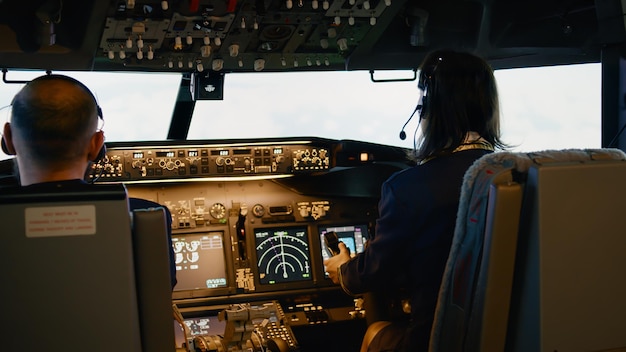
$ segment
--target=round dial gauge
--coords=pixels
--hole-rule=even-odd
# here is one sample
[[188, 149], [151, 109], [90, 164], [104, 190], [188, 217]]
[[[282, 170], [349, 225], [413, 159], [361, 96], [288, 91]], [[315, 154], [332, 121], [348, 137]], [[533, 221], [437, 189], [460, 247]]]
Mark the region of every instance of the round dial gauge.
[[252, 212], [254, 216], [260, 218], [264, 216], [265, 214], [265, 209], [262, 204], [257, 204], [253, 206], [252, 211]]
[[218, 220], [223, 219], [226, 215], [226, 208], [223, 204], [219, 203], [214, 203], [210, 208], [209, 212], [212, 217]]

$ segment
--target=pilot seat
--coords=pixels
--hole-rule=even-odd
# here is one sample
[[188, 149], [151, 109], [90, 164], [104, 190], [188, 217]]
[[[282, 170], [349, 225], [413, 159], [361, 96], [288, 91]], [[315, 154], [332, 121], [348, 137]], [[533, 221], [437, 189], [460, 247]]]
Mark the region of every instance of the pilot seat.
[[624, 221], [624, 203], [626, 195], [626, 154], [616, 149], [578, 149], [529, 153], [499, 152], [480, 158], [467, 172], [464, 180], [454, 239], [443, 279], [430, 341], [430, 351], [583, 351], [626, 350], [626, 279], [622, 272], [626, 266], [626, 229]]
[[8, 351], [170, 351], [175, 351], [165, 211], [161, 208], [129, 211], [126, 189], [122, 184], [85, 184], [57, 191], [16, 187], [3, 189], [0, 195], [0, 221], [3, 225], [0, 262], [3, 269], [0, 278], [2, 285], [1, 314], [3, 350]]

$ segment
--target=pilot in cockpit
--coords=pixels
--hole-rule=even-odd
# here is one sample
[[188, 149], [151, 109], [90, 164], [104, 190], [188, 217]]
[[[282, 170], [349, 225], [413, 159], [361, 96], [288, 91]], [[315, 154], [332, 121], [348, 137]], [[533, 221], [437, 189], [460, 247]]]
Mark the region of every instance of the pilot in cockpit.
[[[453, 237], [462, 181], [466, 170], [479, 158], [486, 154], [505, 147], [500, 138], [498, 93], [492, 68], [486, 61], [472, 54], [447, 50], [430, 52], [421, 64], [418, 85], [420, 97], [415, 111], [419, 111], [421, 135], [412, 155], [418, 165], [392, 175], [383, 185], [374, 237], [363, 252], [351, 259], [345, 245], [340, 244], [340, 253], [324, 262], [331, 279], [342, 287], [346, 293], [354, 295], [369, 292], [397, 293], [406, 292], [408, 314], [402, 319], [371, 324], [363, 341], [368, 351], [427, 351], [440, 284]], [[369, 333], [378, 330], [377, 334]]]
[[[100, 125], [103, 121], [102, 111], [91, 91], [82, 83], [68, 76], [51, 74], [39, 77], [26, 84], [15, 96], [12, 102], [10, 122], [4, 124], [2, 142], [3, 151], [9, 155], [15, 155], [15, 175], [21, 186], [39, 188], [43, 190], [52, 190], [87, 185], [84, 178], [92, 163], [97, 161], [105, 156], [104, 135]], [[130, 209], [140, 209], [161, 206], [145, 199], [129, 198]], [[176, 283], [173, 250], [170, 250], [170, 270], [172, 289]], [[165, 207], [169, 233], [171, 230], [171, 216]]]

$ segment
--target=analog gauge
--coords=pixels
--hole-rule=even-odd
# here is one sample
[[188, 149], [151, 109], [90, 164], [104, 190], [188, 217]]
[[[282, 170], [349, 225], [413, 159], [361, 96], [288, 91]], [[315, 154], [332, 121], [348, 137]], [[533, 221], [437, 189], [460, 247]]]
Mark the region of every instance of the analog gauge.
[[259, 204], [253, 205], [252, 212], [254, 216], [260, 218], [264, 216], [265, 212], [263, 205]]
[[211, 206], [210, 211], [210, 215], [214, 218], [218, 220], [223, 219], [226, 215], [226, 208], [223, 204], [219, 203], [215, 203]]

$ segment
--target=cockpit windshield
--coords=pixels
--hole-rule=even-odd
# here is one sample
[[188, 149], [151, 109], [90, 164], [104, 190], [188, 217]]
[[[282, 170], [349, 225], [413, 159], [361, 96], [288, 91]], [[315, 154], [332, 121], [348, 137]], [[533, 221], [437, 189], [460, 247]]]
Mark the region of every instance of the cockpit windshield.
[[[201, 100], [196, 103], [187, 139], [222, 139], [309, 136], [338, 139], [350, 139], [409, 148], [413, 147], [415, 133], [419, 133], [418, 118], [413, 118], [405, 128], [407, 139], [399, 139], [399, 132], [413, 111], [418, 94], [415, 81], [373, 83], [367, 71], [345, 71], [341, 72], [257, 73], [236, 73], [225, 75], [223, 100]], [[496, 70], [496, 77], [500, 91], [503, 139], [517, 151], [569, 148], [600, 148], [600, 117], [601, 81], [600, 63], [549, 67]], [[95, 94], [104, 112], [106, 140], [110, 142], [166, 140], [182, 76], [176, 73], [126, 73], [70, 72], [69, 74], [84, 82]], [[0, 89], [2, 106], [9, 105], [12, 97], [22, 86], [21, 84], [1, 84]], [[33, 72], [11, 72], [10, 80], [29, 80], [41, 74]], [[8, 112], [3, 112], [2, 121], [8, 120]]]

